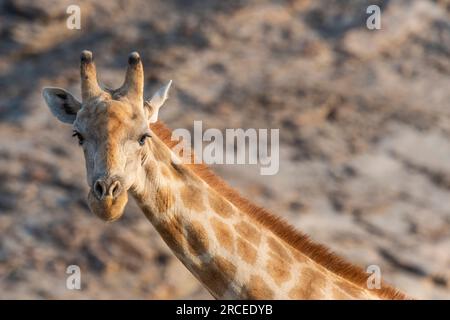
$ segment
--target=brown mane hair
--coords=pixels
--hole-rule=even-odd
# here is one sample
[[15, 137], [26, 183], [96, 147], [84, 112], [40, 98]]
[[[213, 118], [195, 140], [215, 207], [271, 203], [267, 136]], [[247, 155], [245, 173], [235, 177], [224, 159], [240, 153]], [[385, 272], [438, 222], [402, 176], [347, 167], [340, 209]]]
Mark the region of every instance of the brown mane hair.
[[[215, 190], [238, 208], [249, 215], [262, 225], [270, 230], [294, 248], [307, 256], [317, 263], [334, 273], [351, 282], [361, 287], [365, 287], [369, 276], [362, 268], [349, 263], [333, 253], [327, 248], [310, 240], [308, 236], [300, 232], [281, 218], [260, 207], [255, 205], [243, 197], [223, 180], [211, 171], [207, 165], [203, 164], [192, 164], [184, 165], [189, 168], [199, 177]], [[150, 125], [151, 130], [171, 149], [180, 142], [171, 140], [172, 135], [172, 131], [161, 122], [160, 121]], [[407, 296], [396, 289], [382, 282], [381, 289], [374, 289], [370, 291], [381, 298], [392, 299], [407, 299]]]

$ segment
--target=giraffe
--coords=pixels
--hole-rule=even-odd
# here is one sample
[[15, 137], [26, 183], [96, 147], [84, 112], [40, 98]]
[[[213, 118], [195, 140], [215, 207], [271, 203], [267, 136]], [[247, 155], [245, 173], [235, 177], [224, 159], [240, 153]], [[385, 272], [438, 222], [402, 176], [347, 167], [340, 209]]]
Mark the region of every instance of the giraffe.
[[130, 53], [124, 84], [118, 89], [103, 89], [99, 86], [92, 52], [84, 50], [81, 54], [81, 84], [82, 102], [78, 101], [72, 94], [61, 88], [49, 87], [43, 89], [43, 96], [51, 112], [62, 122], [73, 125], [73, 133], [84, 151], [87, 182], [90, 187], [88, 195], [88, 204], [91, 211], [105, 221], [115, 221], [122, 215], [130, 193], [134, 197], [145, 215], [175, 255], [216, 299], [405, 299], [406, 295], [382, 282], [382, 289], [369, 289], [366, 284], [368, 276], [363, 270], [330, 253], [326, 247], [313, 242], [306, 236], [276, 216], [248, 201], [202, 164], [182, 164], [172, 149], [176, 142], [171, 140], [171, 132], [158, 118], [158, 112], [167, 99], [171, 81], [156, 92], [150, 100], [144, 101], [144, 76], [142, 62], [138, 53]]

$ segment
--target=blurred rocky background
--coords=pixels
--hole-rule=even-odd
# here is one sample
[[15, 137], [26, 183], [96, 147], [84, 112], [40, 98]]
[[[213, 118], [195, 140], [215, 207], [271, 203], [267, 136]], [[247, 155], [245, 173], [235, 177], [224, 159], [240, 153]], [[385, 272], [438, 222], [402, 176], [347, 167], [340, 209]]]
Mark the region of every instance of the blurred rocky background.
[[[136, 0], [110, 1], [0, 0], [0, 298], [102, 299], [211, 298], [208, 294], [174, 257], [134, 203], [130, 203], [123, 218], [115, 223], [105, 224], [89, 212], [85, 198], [87, 191], [83, 155], [68, 127], [52, 117], [41, 96], [42, 86], [61, 86], [80, 96], [79, 54], [84, 48], [94, 52], [101, 82], [116, 88], [123, 80], [128, 52], [140, 51], [145, 67], [147, 96], [170, 78], [174, 81], [171, 97], [159, 116], [172, 128], [192, 128], [194, 120], [203, 120], [204, 127], [227, 128], [280, 128], [280, 172], [274, 176], [260, 176], [258, 166], [215, 166], [217, 172], [245, 195], [287, 219], [316, 240], [327, 245], [347, 259], [364, 267], [375, 263], [380, 267], [384, 279], [416, 298], [449, 299], [450, 293], [450, 1], [375, 1], [286, 0], [270, 1], [175, 0], [159, 1]], [[66, 267], [72, 264], [80, 265], [82, 274], [82, 290], [66, 290]], [[81, 6], [81, 30], [66, 29], [66, 9], [71, 3]], [[366, 9], [372, 3], [381, 7], [381, 30], [368, 30]]]

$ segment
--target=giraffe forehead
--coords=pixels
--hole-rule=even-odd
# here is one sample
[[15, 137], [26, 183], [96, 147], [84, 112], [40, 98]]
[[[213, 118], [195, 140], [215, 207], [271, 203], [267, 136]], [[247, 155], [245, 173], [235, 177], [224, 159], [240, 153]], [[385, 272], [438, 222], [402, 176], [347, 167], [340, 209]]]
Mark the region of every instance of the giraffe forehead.
[[109, 100], [106, 104], [106, 111], [108, 115], [108, 117], [113, 119], [128, 120], [134, 120], [140, 118], [142, 118], [142, 114], [139, 111], [141, 110], [135, 110], [135, 109], [131, 104], [120, 101], [114, 100]]
[[119, 136], [125, 133], [129, 135], [136, 131], [141, 131], [145, 130], [147, 125], [142, 110], [136, 110], [130, 104], [115, 100], [105, 100], [103, 101], [93, 101], [85, 105], [79, 112], [75, 126], [83, 131], [100, 136], [104, 136], [106, 134], [110, 136]]

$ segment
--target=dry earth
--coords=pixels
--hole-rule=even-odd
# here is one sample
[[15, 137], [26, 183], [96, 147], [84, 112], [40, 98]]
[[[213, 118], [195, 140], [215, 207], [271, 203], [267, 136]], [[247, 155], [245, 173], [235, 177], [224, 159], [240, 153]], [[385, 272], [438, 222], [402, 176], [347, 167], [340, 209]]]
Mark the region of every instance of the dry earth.
[[[0, 298], [143, 298], [210, 298], [208, 294], [174, 257], [134, 204], [130, 203], [123, 218], [112, 225], [101, 222], [88, 211], [85, 198], [87, 191], [83, 156], [68, 127], [58, 123], [50, 114], [41, 97], [41, 88], [47, 85], [64, 87], [79, 95], [78, 57], [82, 49], [94, 51], [102, 83], [113, 87], [122, 84], [127, 53], [137, 49], [145, 61], [147, 95], [168, 79], [175, 80], [171, 97], [160, 116], [172, 128], [192, 128], [194, 120], [203, 120], [204, 127], [227, 128], [280, 128], [280, 173], [274, 176], [261, 176], [255, 166], [215, 166], [215, 170], [244, 194], [287, 219], [316, 240], [361, 266], [379, 265], [385, 279], [416, 298], [450, 298], [450, 1], [328, 1], [261, 1], [181, 1], [96, 1], [0, 0]], [[65, 268], [71, 264], [80, 265], [82, 272], [82, 291], [70, 291], [65, 288]], [[382, 30], [370, 31], [365, 28], [366, 9], [369, 4], [378, 4], [382, 9]], [[82, 10], [82, 30], [68, 30], [65, 25], [67, 5], [78, 3]]]

